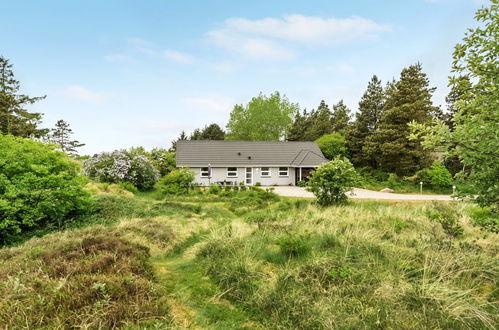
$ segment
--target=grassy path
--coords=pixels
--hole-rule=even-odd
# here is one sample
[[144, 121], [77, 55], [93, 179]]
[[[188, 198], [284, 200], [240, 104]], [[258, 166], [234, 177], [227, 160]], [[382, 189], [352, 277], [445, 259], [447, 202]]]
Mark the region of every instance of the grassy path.
[[196, 239], [191, 239], [189, 245], [185, 244], [173, 254], [165, 258], [155, 258], [153, 263], [161, 283], [169, 294], [169, 305], [175, 326], [184, 329], [246, 329], [255, 328], [255, 324], [251, 322], [245, 312], [238, 309], [229, 302], [223, 298], [224, 293], [204, 274], [204, 270], [195, 257], [196, 250], [203, 243]]

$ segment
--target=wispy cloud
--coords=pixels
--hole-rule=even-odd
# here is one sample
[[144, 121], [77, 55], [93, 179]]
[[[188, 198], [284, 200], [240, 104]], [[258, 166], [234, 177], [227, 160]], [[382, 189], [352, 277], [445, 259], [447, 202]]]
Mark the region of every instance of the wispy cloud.
[[293, 58], [295, 54], [294, 47], [301, 45], [330, 46], [361, 39], [377, 39], [381, 33], [391, 30], [391, 25], [381, 24], [368, 19], [356, 16], [347, 18], [327, 18], [294, 14], [285, 16], [281, 18], [266, 18], [258, 20], [252, 20], [244, 18], [231, 18], [226, 20], [217, 28], [208, 32], [207, 37], [208, 41], [228, 50], [254, 58], [286, 59]]
[[197, 97], [185, 98], [184, 102], [190, 105], [203, 111], [206, 111], [214, 113], [222, 114], [226, 114], [230, 112], [236, 102], [230, 98], [212, 95], [211, 96], [201, 97]]
[[178, 63], [191, 63], [194, 61], [194, 57], [192, 55], [173, 50], [163, 50], [163, 55], [168, 59]]
[[83, 87], [76, 85], [67, 87], [64, 91], [64, 94], [74, 99], [85, 102], [89, 103], [98, 104], [102, 104], [107, 102], [110, 98], [110, 94], [106, 93], [95, 92]]
[[195, 57], [187, 53], [170, 49], [162, 50], [151, 42], [140, 38], [130, 38], [125, 40], [128, 49], [125, 52], [121, 53], [104, 56], [105, 60], [112, 63], [129, 63], [136, 62], [143, 58], [161, 60], [167, 60], [185, 64], [194, 62]]

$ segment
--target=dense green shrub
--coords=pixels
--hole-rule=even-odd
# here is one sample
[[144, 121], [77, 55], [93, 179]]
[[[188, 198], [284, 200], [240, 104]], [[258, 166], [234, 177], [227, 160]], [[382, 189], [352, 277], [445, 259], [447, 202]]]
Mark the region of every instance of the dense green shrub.
[[176, 168], [176, 162], [175, 153], [161, 148], [153, 148], [147, 155], [152, 161], [155, 167], [159, 172], [160, 176], [165, 176]]
[[304, 236], [290, 235], [279, 237], [276, 242], [280, 248], [282, 253], [286, 256], [290, 258], [298, 257], [306, 255], [310, 253], [311, 249], [311, 245], [309, 237]]
[[214, 194], [216, 195], [220, 193], [221, 191], [221, 187], [217, 185], [213, 184], [211, 184], [208, 189], [208, 193], [210, 194]]
[[185, 194], [189, 192], [193, 188], [194, 174], [193, 172], [187, 169], [183, 168], [179, 168], [172, 171], [162, 178], [160, 180], [157, 186], [160, 192], [164, 194]]
[[489, 207], [477, 207], [470, 210], [469, 214], [472, 220], [474, 225], [482, 227], [484, 229], [495, 233], [499, 233], [499, 215], [492, 207], [488, 206]]
[[79, 165], [65, 154], [61, 152], [54, 151], [54, 147], [30, 140], [0, 134], [0, 245], [6, 244], [13, 241], [24, 232], [49, 226], [60, 226], [87, 212], [91, 205], [90, 195], [82, 189], [86, 179], [79, 174]]
[[423, 169], [416, 174], [416, 179], [418, 182], [422, 182], [429, 185], [433, 187], [446, 188], [451, 187], [453, 182], [451, 173], [447, 169], [440, 161], [435, 161], [430, 168]]
[[332, 159], [338, 156], [347, 156], [348, 150], [346, 143], [345, 137], [341, 134], [337, 132], [332, 133], [324, 135], [315, 141], [326, 158]]
[[117, 184], [121, 187], [130, 192], [134, 193], [138, 192], [137, 186], [136, 188], [132, 183], [128, 182], [118, 182]]
[[308, 184], [308, 190], [314, 193], [317, 198], [317, 202], [321, 205], [325, 206], [344, 201], [347, 197], [346, 192], [350, 191], [353, 186], [358, 182], [358, 175], [353, 166], [348, 159], [337, 157], [329, 162], [320, 166], [311, 175]]
[[129, 150], [116, 150], [110, 153], [104, 152], [96, 155], [84, 161], [84, 169], [86, 174], [90, 177], [102, 182], [110, 182], [114, 183], [123, 182], [128, 182], [132, 184], [140, 190], [147, 190], [152, 189], [158, 178], [159, 174], [150, 159], [137, 149]]

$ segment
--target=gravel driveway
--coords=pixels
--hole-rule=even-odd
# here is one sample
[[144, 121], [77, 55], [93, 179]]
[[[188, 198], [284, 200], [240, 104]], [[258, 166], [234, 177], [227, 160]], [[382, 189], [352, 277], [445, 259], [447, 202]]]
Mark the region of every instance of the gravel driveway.
[[[374, 191], [358, 188], [354, 188], [353, 193], [349, 195], [350, 198], [363, 199], [388, 200], [409, 200], [418, 201], [416, 200], [430, 201], [434, 200], [447, 201], [453, 200], [451, 196], [445, 195], [429, 195], [407, 194], [389, 193]], [[276, 186], [274, 192], [279, 195], [283, 196], [294, 197], [315, 197], [312, 193], [305, 190], [305, 188], [293, 186]]]

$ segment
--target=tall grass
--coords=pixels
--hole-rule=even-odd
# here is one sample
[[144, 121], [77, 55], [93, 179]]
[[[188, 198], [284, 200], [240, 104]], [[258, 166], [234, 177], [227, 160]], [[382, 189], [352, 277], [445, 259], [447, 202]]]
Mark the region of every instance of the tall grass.
[[[301, 209], [289, 210], [280, 215], [276, 205], [277, 216], [247, 216], [248, 224], [253, 229], [244, 235], [235, 235], [234, 230], [220, 229], [199, 252], [198, 257], [206, 266], [208, 275], [224, 289], [228, 298], [248, 311], [269, 328], [491, 328], [497, 327], [497, 280], [498, 276], [497, 235], [484, 233], [472, 226], [464, 215], [464, 204], [437, 204], [357, 202], [347, 206], [320, 209], [311, 205]], [[447, 222], [452, 220], [454, 229], [450, 230]], [[461, 235], [455, 235], [455, 229], [459, 226]]]
[[190, 195], [161, 197], [154, 192], [135, 194], [98, 193], [94, 215], [66, 230], [31, 239], [20, 246], [0, 249], [0, 328], [220, 328], [313, 329], [350, 328], [448, 328], [457, 329], [480, 328], [496, 329], [498, 324], [498, 234], [484, 229], [495, 228], [489, 211], [477, 209], [465, 203], [427, 203], [358, 201], [336, 207], [320, 208], [308, 200], [280, 198], [264, 190], [207, 192], [197, 191]]

